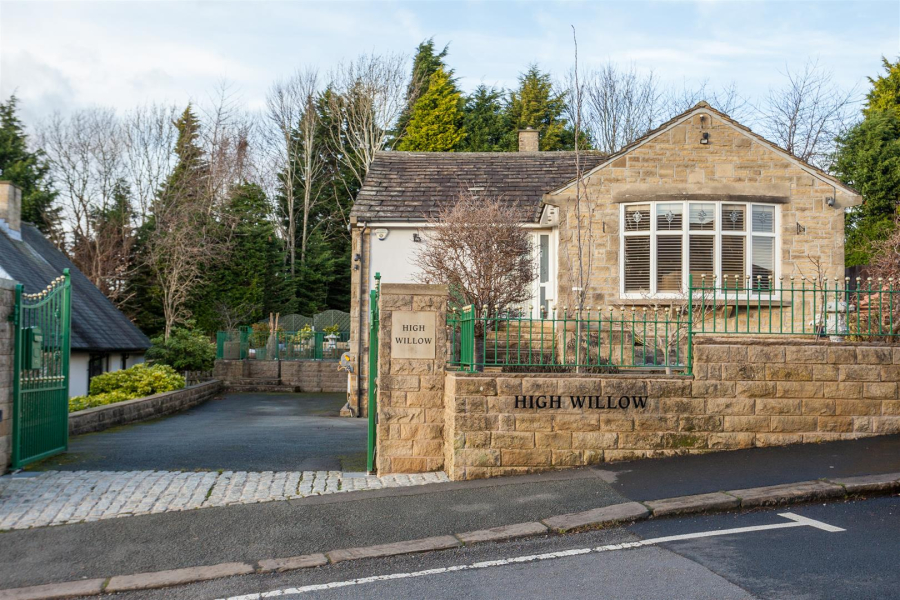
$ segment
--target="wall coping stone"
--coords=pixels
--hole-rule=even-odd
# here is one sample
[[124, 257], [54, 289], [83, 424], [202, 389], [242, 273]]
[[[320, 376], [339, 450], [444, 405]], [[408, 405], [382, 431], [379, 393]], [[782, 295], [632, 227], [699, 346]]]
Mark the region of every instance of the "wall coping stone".
[[621, 373], [607, 374], [585, 373], [516, 373], [494, 372], [477, 372], [471, 373], [467, 372], [447, 370], [446, 374], [464, 378], [506, 379], [510, 378], [517, 379], [531, 378], [542, 379], [600, 379], [609, 378], [631, 380], [691, 381], [694, 376], [657, 373]]
[[693, 338], [694, 345], [734, 345], [757, 346], [761, 345], [772, 346], [784, 345], [797, 346], [818, 346], [834, 348], [877, 347], [900, 348], [900, 344], [885, 342], [846, 341], [834, 342], [827, 338], [817, 338], [810, 336], [798, 336], [780, 335], [776, 337], [763, 335], [743, 334], [724, 335], [707, 333], [694, 333]]
[[381, 295], [410, 295], [414, 296], [433, 295], [445, 295], [449, 294], [449, 288], [447, 285], [435, 284], [412, 284], [387, 283], [381, 284], [380, 291]]

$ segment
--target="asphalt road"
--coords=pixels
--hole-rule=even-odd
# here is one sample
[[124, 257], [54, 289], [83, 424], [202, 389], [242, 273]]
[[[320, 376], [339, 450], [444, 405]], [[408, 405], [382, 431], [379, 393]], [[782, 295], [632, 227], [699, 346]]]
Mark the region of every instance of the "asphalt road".
[[[624, 528], [558, 536], [544, 536], [523, 541], [483, 545], [426, 554], [343, 563], [283, 574], [238, 577], [175, 588], [119, 595], [126, 600], [217, 599], [283, 590], [285, 598], [343, 599], [364, 597], [375, 599], [416, 598], [508, 598], [525, 599], [568, 598], [667, 599], [674, 598], [851, 599], [900, 597], [895, 559], [900, 549], [900, 496], [855, 501], [693, 517], [650, 520]], [[789, 512], [846, 530], [833, 533], [805, 525], [659, 543], [651, 546], [588, 552], [598, 546], [670, 536], [792, 522], [777, 513]], [[481, 561], [501, 561], [553, 552], [581, 550], [585, 553], [502, 564], [478, 565]], [[290, 590], [317, 586], [300, 593]]]
[[181, 413], [150, 421], [70, 438], [69, 452], [38, 463], [31, 469], [76, 470], [231, 470], [264, 471], [331, 470], [364, 471], [367, 432], [365, 419], [339, 418], [338, 413], [345, 402], [345, 394], [236, 393], [213, 399]]

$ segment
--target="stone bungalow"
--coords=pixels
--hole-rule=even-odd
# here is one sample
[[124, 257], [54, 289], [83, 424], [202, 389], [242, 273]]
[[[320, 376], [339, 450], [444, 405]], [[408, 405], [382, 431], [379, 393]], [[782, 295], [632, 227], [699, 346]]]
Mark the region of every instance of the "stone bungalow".
[[[844, 278], [844, 209], [862, 202], [859, 194], [827, 173], [796, 158], [702, 101], [614, 154], [582, 153], [582, 198], [590, 205], [593, 263], [585, 304], [595, 306], [649, 304], [683, 295], [690, 275], [724, 281], [811, 277]], [[539, 274], [532, 291], [534, 313], [573, 304], [570, 295], [576, 284], [570, 272], [575, 252], [574, 204], [577, 188], [574, 152], [537, 152], [537, 131], [522, 130], [519, 153], [428, 153], [384, 152], [376, 156], [351, 214], [353, 246], [351, 356], [357, 368], [351, 376], [349, 408], [356, 414], [365, 414], [368, 294], [379, 272], [382, 284], [410, 283], [417, 280], [412, 258], [427, 229], [427, 220], [465, 191], [499, 196], [531, 216], [523, 224], [533, 233]]]

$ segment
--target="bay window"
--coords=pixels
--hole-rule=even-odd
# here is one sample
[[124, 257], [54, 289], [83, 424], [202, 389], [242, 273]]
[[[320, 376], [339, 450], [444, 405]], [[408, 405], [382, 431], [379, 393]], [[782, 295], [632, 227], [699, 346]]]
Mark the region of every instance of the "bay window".
[[686, 291], [690, 275], [696, 288], [704, 281], [707, 287], [718, 286], [743, 292], [760, 293], [773, 287], [777, 268], [777, 206], [749, 203], [660, 201], [621, 205], [621, 294], [626, 298], [674, 295]]

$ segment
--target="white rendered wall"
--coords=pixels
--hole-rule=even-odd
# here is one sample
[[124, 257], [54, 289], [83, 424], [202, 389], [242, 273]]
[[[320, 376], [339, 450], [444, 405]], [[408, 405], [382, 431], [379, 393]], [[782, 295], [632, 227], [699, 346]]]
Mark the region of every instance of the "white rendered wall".
[[[371, 239], [370, 284], [370, 289], [374, 289], [375, 281], [374, 276], [377, 272], [381, 274], [381, 283], [417, 283], [415, 276], [419, 270], [411, 263], [422, 243], [413, 242], [413, 234], [420, 232], [418, 228], [381, 228], [375, 227], [372, 231]], [[388, 236], [383, 240], [379, 240], [374, 232], [380, 229], [388, 229]]]
[[69, 397], [84, 395], [88, 394], [88, 371], [89, 353], [83, 352], [72, 352], [70, 357], [69, 374]]

